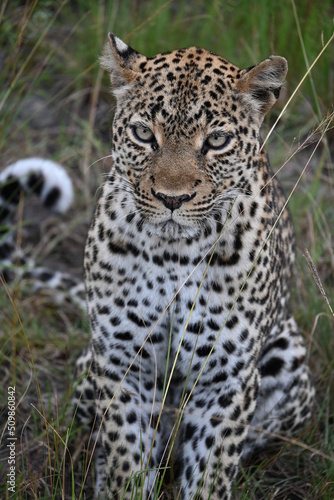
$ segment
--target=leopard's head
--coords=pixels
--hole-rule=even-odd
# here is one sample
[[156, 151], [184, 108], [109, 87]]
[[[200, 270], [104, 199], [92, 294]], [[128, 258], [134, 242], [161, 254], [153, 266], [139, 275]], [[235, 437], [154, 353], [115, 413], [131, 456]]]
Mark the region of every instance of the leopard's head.
[[276, 101], [287, 72], [287, 62], [283, 57], [273, 56], [251, 68], [241, 70], [223, 58], [205, 50], [194, 47], [178, 50], [148, 58], [138, 53], [114, 35], [110, 34], [101, 63], [109, 72], [117, 102], [113, 128], [113, 158], [115, 171], [131, 189], [133, 206], [133, 215], [157, 234], [169, 236], [193, 236], [210, 227], [219, 228], [229, 206], [237, 196], [250, 196], [257, 176], [260, 146], [259, 131], [264, 115]]

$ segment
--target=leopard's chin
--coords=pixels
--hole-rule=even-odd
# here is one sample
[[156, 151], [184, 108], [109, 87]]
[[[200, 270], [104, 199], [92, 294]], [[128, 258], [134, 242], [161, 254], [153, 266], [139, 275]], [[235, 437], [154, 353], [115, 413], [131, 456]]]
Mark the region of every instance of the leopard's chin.
[[171, 219], [157, 224], [147, 224], [147, 233], [151, 236], [155, 236], [160, 238], [164, 240], [174, 241], [178, 241], [184, 239], [196, 239], [200, 234], [200, 227], [188, 226], [180, 224]]

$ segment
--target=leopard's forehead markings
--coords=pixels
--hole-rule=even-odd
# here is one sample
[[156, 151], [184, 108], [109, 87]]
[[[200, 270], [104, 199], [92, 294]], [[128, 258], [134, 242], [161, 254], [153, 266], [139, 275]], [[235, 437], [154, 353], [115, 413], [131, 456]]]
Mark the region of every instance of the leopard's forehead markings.
[[222, 100], [233, 100], [233, 93], [234, 81], [240, 77], [240, 69], [221, 57], [203, 49], [193, 47], [185, 49], [178, 49], [171, 52], [161, 54], [148, 58], [139, 64], [140, 74], [138, 81], [145, 98], [138, 107], [138, 111], [148, 109], [148, 102], [150, 115], [154, 120], [158, 115], [165, 114], [162, 119], [172, 116], [173, 121], [182, 113], [183, 119], [212, 121], [221, 116], [229, 117], [229, 110], [221, 108]]
[[200, 74], [209, 69], [213, 69], [217, 75], [222, 75], [225, 77], [236, 78], [238, 73], [240, 70], [225, 59], [207, 50], [195, 47], [191, 47], [186, 49], [177, 49], [173, 51], [156, 55], [147, 59], [146, 63], [142, 63], [141, 69], [145, 69], [154, 68], [155, 73], [156, 71], [170, 69], [179, 72], [186, 70], [190, 73], [198, 72]]

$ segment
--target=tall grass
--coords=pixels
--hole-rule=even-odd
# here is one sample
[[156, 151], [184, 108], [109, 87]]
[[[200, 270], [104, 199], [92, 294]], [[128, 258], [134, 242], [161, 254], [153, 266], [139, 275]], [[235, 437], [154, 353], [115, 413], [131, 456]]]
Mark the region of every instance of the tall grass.
[[[245, 0], [176, 2], [172, 1], [107, 1], [79, 0], [75, 2], [43, 0], [24, 2], [12, 0], [0, 6], [0, 134], [1, 168], [18, 159], [33, 155], [52, 158], [67, 166], [77, 191], [76, 205], [64, 223], [73, 229], [59, 238], [60, 221], [53, 218], [42, 229], [50, 237], [36, 258], [80, 274], [81, 254], [97, 187], [102, 182], [102, 173], [108, 171], [113, 101], [110, 95], [108, 78], [99, 68], [98, 59], [108, 31], [112, 30], [139, 51], [149, 55], [183, 46], [198, 45], [219, 53], [241, 67], [247, 67], [273, 54], [284, 55], [289, 61], [288, 84], [283, 106], [333, 33], [333, 7], [331, 1], [295, 0], [249, 2]], [[261, 457], [240, 472], [234, 493], [242, 498], [317, 498], [332, 499], [334, 495], [334, 409], [333, 405], [334, 323], [330, 308], [334, 303], [334, 263], [333, 240], [334, 217], [333, 148], [333, 48], [332, 43], [308, 75], [282, 117], [276, 125], [266, 145], [276, 170], [284, 165], [279, 174], [286, 191], [294, 190], [289, 203], [297, 234], [296, 280], [293, 297], [293, 307], [297, 320], [307, 339], [311, 365], [317, 388], [317, 401], [313, 419], [300, 441], [283, 442], [279, 451]], [[78, 498], [83, 485], [88, 499], [91, 495], [94, 467], [89, 465], [90, 452], [85, 448], [87, 441], [82, 431], [71, 424], [70, 398], [75, 385], [74, 360], [88, 341], [88, 327], [80, 312], [69, 304], [58, 308], [47, 295], [30, 295], [22, 284], [10, 289], [11, 299], [2, 285], [0, 293], [0, 375], [3, 381], [0, 391], [2, 409], [0, 439], [0, 498], [9, 498], [5, 483], [7, 471], [5, 437], [7, 387], [15, 383], [20, 400], [17, 410], [17, 493], [11, 498]], [[264, 137], [270, 129], [280, 112], [279, 108], [269, 116], [265, 124]], [[325, 126], [327, 129], [303, 175], [299, 179]], [[55, 250], [50, 244], [50, 239], [58, 244]], [[326, 297], [319, 289], [320, 282]]]

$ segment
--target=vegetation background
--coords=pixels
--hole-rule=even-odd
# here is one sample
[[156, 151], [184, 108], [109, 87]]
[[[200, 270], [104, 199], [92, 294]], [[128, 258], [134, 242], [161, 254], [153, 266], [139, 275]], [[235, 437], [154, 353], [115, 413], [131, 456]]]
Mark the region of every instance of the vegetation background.
[[[198, 45], [218, 53], [241, 67], [251, 66], [272, 54], [284, 55], [289, 62], [288, 80], [280, 104], [265, 121], [263, 132], [265, 138], [288, 99], [297, 91], [267, 140], [272, 164], [287, 193], [293, 193], [289, 204], [297, 234], [297, 259], [293, 298], [295, 315], [306, 338], [317, 391], [317, 399], [312, 420], [303, 433], [294, 440], [282, 442], [278, 450], [262, 456], [240, 471], [234, 497], [249, 499], [334, 499], [334, 319], [332, 310], [334, 302], [334, 174], [333, 169], [334, 139], [333, 126], [334, 68], [333, 43], [329, 44], [300, 87], [300, 82], [333, 34], [334, 7], [331, 0], [283, 0], [277, 2], [266, 0], [195, 0], [191, 1], [129, 0], [4, 0], [0, 7], [0, 133], [1, 169], [21, 158], [36, 156], [53, 159], [66, 167], [75, 185], [76, 199], [71, 211], [62, 219], [44, 214], [38, 205], [24, 203], [24, 227], [19, 216], [19, 238], [28, 238], [28, 246], [37, 262], [81, 276], [84, 242], [97, 190], [110, 166], [111, 126], [114, 103], [110, 94], [108, 78], [99, 67], [98, 60], [108, 32], [112, 30], [137, 50], [149, 55], [179, 47]], [[70, 398], [76, 383], [74, 372], [75, 359], [89, 340], [87, 321], [72, 303], [57, 304], [48, 293], [31, 293], [24, 283], [17, 283], [9, 289], [0, 285], [0, 498], [92, 498], [91, 480], [84, 477], [89, 464], [90, 452], [85, 450], [86, 437], [71, 421]], [[6, 440], [7, 386], [15, 386], [17, 399], [17, 492], [11, 495], [6, 486], [8, 469]]]

